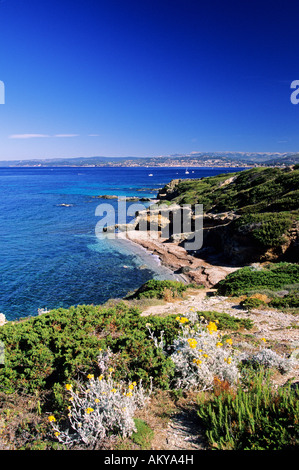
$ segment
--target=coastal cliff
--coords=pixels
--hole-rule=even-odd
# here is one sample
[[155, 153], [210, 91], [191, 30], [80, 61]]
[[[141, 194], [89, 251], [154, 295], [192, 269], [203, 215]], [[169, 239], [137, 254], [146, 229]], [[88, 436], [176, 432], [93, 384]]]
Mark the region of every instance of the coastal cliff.
[[223, 260], [233, 265], [248, 264], [255, 262], [299, 260], [299, 165], [282, 169], [278, 168], [258, 168], [234, 173], [227, 179], [227, 174], [204, 178], [197, 180], [173, 180], [159, 191], [158, 197], [160, 201], [179, 205], [188, 204], [203, 204], [203, 247], [194, 255], [205, 258], [213, 254], [220, 256]]
[[[231, 272], [242, 266], [257, 263], [286, 261], [299, 262], [299, 165], [282, 169], [278, 168], [258, 168], [232, 173], [229, 177], [225, 174], [198, 179], [172, 180], [161, 189], [157, 196], [158, 202], [143, 211], [137, 213], [134, 221], [130, 225], [116, 226], [120, 231], [126, 233], [126, 238], [142, 246], [159, 257], [162, 263], [170, 268], [187, 281], [211, 287], [224, 278]], [[186, 241], [191, 240], [194, 235], [196, 215], [194, 209], [196, 204], [202, 204], [202, 243], [199, 249], [191, 250], [186, 247]], [[189, 210], [188, 216], [191, 220], [190, 231], [186, 232], [181, 227], [174, 224], [175, 215], [184, 210]], [[153, 221], [156, 231], [151, 230]]]

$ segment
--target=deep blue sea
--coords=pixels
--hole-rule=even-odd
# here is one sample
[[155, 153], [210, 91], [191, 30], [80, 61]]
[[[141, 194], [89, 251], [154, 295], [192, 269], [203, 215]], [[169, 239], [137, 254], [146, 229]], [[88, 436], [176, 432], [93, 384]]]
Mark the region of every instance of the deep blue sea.
[[0, 168], [0, 312], [5, 314], [7, 321], [37, 315], [38, 308], [56, 308], [82, 304], [100, 304], [113, 297], [122, 297], [151, 278], [170, 279], [174, 276], [159, 264], [154, 256], [150, 255], [140, 248], [128, 242], [121, 242], [106, 239], [100, 240], [96, 237], [95, 228], [99, 220], [95, 213], [96, 207], [103, 202], [114, 204], [117, 211], [117, 200], [102, 200], [95, 197], [106, 194], [124, 196], [155, 197], [159, 189], [172, 179], [179, 178], [198, 178], [240, 170], [232, 168], [192, 168], [186, 176], [184, 168], [77, 168], [73, 167], [55, 168], [33, 167], [35, 168]]

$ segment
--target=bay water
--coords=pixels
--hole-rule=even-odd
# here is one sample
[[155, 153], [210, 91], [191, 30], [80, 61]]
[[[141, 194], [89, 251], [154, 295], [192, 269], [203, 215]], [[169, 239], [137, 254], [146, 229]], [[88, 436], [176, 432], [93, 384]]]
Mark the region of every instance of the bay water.
[[160, 265], [156, 258], [137, 246], [129, 242], [125, 243], [107, 239], [100, 240], [96, 237], [95, 228], [100, 218], [95, 215], [97, 206], [104, 202], [114, 205], [117, 218], [117, 199], [108, 200], [98, 199], [98, 195], [112, 195], [125, 197], [155, 198], [160, 188], [173, 179], [182, 178], [197, 178], [241, 170], [243, 168], [192, 168], [187, 175], [184, 168], [148, 167], [4, 167], [0, 169], [0, 312], [4, 314], [9, 321], [36, 315], [40, 307], [50, 309], [81, 304], [102, 304], [110, 298], [121, 298], [150, 279], [174, 279], [175, 277], [169, 270]]

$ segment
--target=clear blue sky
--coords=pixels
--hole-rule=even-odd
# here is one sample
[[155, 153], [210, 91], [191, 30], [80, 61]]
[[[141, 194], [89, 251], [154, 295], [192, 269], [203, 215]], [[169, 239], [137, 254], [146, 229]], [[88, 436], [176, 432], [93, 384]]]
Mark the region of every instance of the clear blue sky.
[[299, 79], [299, 0], [234, 0], [122, 0], [0, 0], [0, 79], [5, 85], [5, 104], [0, 105], [0, 160], [86, 156], [151, 156], [200, 151], [224, 151], [299, 152], [299, 106], [291, 103], [291, 81]]

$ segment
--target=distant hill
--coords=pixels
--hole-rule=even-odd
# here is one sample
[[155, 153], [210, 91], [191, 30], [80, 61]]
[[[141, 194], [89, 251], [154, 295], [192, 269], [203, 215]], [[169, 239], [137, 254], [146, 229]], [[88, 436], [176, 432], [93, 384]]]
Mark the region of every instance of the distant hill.
[[95, 156], [93, 157], [78, 157], [70, 158], [36, 159], [23, 160], [7, 161], [0, 161], [0, 166], [4, 167], [8, 166], [15, 167], [31, 167], [40, 166], [44, 167], [77, 166], [102, 166], [109, 165], [115, 162], [120, 164], [129, 159], [133, 159], [136, 157], [113, 157]]
[[63, 167], [67, 166], [86, 167], [105, 166], [109, 167], [126, 166], [151, 166], [155, 167], [160, 166], [186, 166], [190, 167], [194, 166], [221, 167], [230, 166], [241, 167], [263, 165], [272, 166], [299, 163], [298, 158], [299, 154], [285, 153], [271, 153], [229, 152], [193, 152], [189, 154], [181, 154], [165, 155], [153, 157], [106, 157], [102, 156], [46, 159], [35, 159], [8, 161], [0, 161], [0, 166], [5, 167], [9, 166], [12, 167]]
[[299, 164], [299, 153], [295, 153], [297, 154], [288, 155], [283, 157], [278, 158], [274, 158], [267, 160], [264, 164], [268, 166], [276, 165], [277, 166], [288, 166], [296, 164]]

